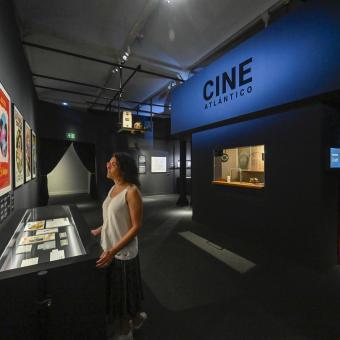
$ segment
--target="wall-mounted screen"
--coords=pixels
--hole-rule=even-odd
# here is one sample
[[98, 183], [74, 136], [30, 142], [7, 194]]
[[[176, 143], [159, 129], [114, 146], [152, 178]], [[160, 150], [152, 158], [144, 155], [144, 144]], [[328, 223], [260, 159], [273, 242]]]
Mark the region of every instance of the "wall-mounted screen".
[[330, 168], [333, 169], [340, 169], [340, 148], [330, 148]]
[[23, 117], [17, 108], [14, 106], [14, 117], [13, 121], [14, 129], [14, 159], [15, 189], [24, 183], [24, 130]]
[[165, 157], [151, 157], [151, 172], [154, 173], [163, 173], [167, 171], [167, 158]]
[[4, 88], [0, 82], [0, 196], [7, 193], [7, 192], [11, 191], [12, 178], [11, 163], [11, 115], [10, 111], [11, 107], [10, 98]]

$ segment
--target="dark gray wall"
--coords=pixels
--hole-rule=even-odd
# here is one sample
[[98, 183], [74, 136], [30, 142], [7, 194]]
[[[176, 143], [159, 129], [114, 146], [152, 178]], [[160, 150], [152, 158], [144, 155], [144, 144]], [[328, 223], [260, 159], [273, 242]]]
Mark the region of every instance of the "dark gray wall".
[[[33, 130], [36, 131], [35, 109], [36, 99], [29, 68], [25, 57], [18, 29], [17, 28], [12, 5], [12, 1], [4, 0], [0, 0], [0, 66], [0, 80], [10, 97], [12, 102], [16, 105], [23, 116]], [[22, 208], [32, 207], [37, 205], [37, 178], [18, 188], [14, 191], [15, 203], [15, 209]]]
[[[337, 214], [337, 175], [327, 170], [327, 158], [325, 154], [328, 145], [327, 134], [330, 130], [329, 123], [333, 114], [327, 107], [317, 104], [310, 105], [284, 111], [263, 117], [220, 127], [206, 131], [194, 133], [192, 137], [193, 181], [193, 216], [195, 220], [206, 224], [210, 228], [214, 228], [220, 244], [228, 245], [230, 238], [241, 240], [239, 248], [248, 243], [247, 252], [254, 248], [254, 253], [248, 255], [255, 259], [257, 254], [262, 252], [267, 256], [274, 254], [316, 267], [330, 266], [336, 264]], [[265, 189], [259, 190], [215, 185], [211, 183], [213, 178], [213, 150], [216, 148], [254, 145], [265, 144]]]
[[75, 110], [71, 108], [39, 101], [38, 108], [38, 117], [37, 121], [39, 136], [44, 138], [64, 140], [66, 137], [66, 132], [76, 132], [76, 141], [96, 144], [96, 150], [97, 185], [99, 198], [103, 200], [112, 184], [112, 182], [106, 178], [106, 162], [110, 159], [113, 152], [120, 151], [124, 151], [129, 152], [137, 158], [138, 154], [144, 154], [146, 158], [147, 173], [140, 176], [142, 194], [175, 193], [175, 171], [171, 170], [164, 174], [151, 174], [150, 169], [150, 164], [151, 156], [168, 156], [169, 166], [172, 161], [174, 141], [168, 139], [170, 130], [169, 124], [169, 120], [161, 119], [154, 121], [154, 128], [152, 132], [148, 132], [143, 135], [133, 135], [129, 133], [116, 133], [117, 114], [113, 113], [103, 112], [98, 111], [94, 112], [84, 112]]

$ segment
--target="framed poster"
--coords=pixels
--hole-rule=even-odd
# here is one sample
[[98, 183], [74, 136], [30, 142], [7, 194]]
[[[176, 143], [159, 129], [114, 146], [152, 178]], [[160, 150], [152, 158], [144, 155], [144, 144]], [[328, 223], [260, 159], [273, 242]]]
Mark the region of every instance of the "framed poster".
[[13, 131], [14, 137], [14, 142], [13, 146], [14, 152], [13, 159], [14, 157], [14, 187], [16, 188], [24, 183], [24, 128], [23, 117], [14, 104], [13, 106], [13, 119], [14, 133]]
[[0, 82], [0, 196], [1, 196], [12, 190], [12, 179], [11, 156], [11, 115], [10, 111], [11, 107], [10, 98]]
[[25, 182], [31, 181], [32, 176], [31, 150], [31, 129], [28, 123], [25, 120]]
[[154, 173], [165, 173], [167, 170], [167, 158], [165, 157], [151, 157], [151, 172]]
[[36, 178], [37, 172], [37, 141], [35, 132], [32, 131], [32, 178]]

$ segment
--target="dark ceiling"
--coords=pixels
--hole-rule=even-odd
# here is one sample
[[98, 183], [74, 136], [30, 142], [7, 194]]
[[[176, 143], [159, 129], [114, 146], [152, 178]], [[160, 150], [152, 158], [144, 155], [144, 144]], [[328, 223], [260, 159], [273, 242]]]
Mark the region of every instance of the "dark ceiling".
[[[271, 13], [288, 4], [288, 0], [103, 0], [99, 1], [87, 0], [14, 0], [18, 23], [28, 62], [33, 74], [33, 79], [39, 100], [60, 104], [65, 101], [71, 106], [80, 109], [104, 110], [112, 97], [118, 98], [117, 92], [103, 88], [117, 89], [128, 80], [123, 89], [121, 106], [137, 109], [137, 102], [148, 103], [152, 100], [153, 104], [167, 105], [165, 108], [153, 106], [153, 111], [168, 117], [170, 100], [168, 93], [170, 88], [186, 80], [240, 36], [260, 23], [263, 28], [269, 21]], [[104, 63], [37, 47], [31, 44], [43, 46], [105, 61]], [[116, 64], [120, 63], [125, 52], [129, 53], [128, 59], [123, 65], [132, 69], [123, 68], [121, 81], [118, 72], [114, 72]], [[40, 75], [94, 85], [88, 86], [41, 77]], [[140, 105], [140, 109], [150, 110], [150, 106]], [[133, 70], [140, 66], [138, 73]], [[115, 100], [112, 105], [118, 105]]]

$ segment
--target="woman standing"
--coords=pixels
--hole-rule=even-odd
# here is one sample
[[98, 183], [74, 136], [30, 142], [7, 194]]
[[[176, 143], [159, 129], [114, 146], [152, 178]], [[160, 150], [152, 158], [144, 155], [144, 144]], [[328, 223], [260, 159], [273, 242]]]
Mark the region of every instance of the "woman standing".
[[120, 328], [116, 338], [120, 340], [133, 340], [132, 331], [139, 328], [147, 317], [145, 313], [141, 312], [141, 302], [143, 298], [143, 294], [139, 263], [137, 235], [141, 227], [143, 210], [141, 194], [138, 188], [140, 184], [139, 183], [136, 163], [132, 157], [125, 153], [115, 153], [107, 164], [107, 177], [115, 182], [103, 204], [103, 225], [96, 229], [91, 230], [92, 235], [96, 236], [101, 234], [101, 244], [103, 252], [95, 265], [99, 268], [107, 267], [108, 278], [107, 295], [107, 312], [116, 320], [120, 320]]

